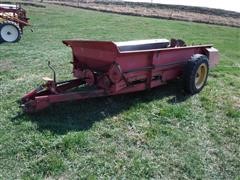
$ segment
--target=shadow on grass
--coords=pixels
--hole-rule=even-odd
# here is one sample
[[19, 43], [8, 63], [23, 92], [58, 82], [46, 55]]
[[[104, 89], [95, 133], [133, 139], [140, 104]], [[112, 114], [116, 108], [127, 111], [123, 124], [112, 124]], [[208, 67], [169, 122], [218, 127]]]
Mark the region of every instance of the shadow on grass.
[[166, 97], [171, 97], [168, 101], [168, 103], [175, 104], [186, 100], [189, 96], [185, 95], [183, 92], [182, 82], [178, 81], [174, 81], [164, 86], [145, 91], [122, 95], [117, 95], [117, 96], [97, 98], [80, 101], [68, 102], [53, 105], [46, 109], [40, 112], [30, 115], [25, 114], [21, 114], [17, 116], [12, 119], [15, 123], [22, 119], [31, 121], [37, 123], [39, 131], [48, 130], [54, 133], [59, 134], [64, 134], [70, 131], [78, 131], [87, 130], [92, 127], [94, 123], [102, 120], [108, 117], [112, 117], [130, 108], [138, 103], [146, 103], [156, 99], [159, 100]]

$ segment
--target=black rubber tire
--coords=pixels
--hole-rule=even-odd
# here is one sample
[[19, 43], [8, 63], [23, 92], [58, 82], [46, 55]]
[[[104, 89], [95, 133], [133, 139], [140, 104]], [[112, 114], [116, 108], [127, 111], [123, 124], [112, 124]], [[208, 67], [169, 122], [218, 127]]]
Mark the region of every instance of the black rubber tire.
[[[184, 88], [186, 92], [192, 95], [198, 93], [202, 90], [205, 85], [207, 81], [209, 69], [208, 59], [207, 56], [200, 54], [196, 54], [192, 56], [192, 57], [187, 63], [184, 70]], [[207, 68], [206, 77], [204, 81], [204, 82], [200, 88], [197, 88], [195, 84], [195, 79], [198, 68], [203, 64], [205, 64]]]
[[3, 27], [7, 25], [11, 25], [15, 27], [16, 28], [18, 33], [18, 38], [17, 36], [16, 40], [10, 42], [10, 43], [14, 43], [19, 41], [21, 39], [21, 35], [22, 35], [21, 31], [19, 27], [16, 23], [9, 21], [7, 21], [3, 23], [0, 25], [0, 42], [7, 42], [2, 38], [1, 33], [1, 31]]

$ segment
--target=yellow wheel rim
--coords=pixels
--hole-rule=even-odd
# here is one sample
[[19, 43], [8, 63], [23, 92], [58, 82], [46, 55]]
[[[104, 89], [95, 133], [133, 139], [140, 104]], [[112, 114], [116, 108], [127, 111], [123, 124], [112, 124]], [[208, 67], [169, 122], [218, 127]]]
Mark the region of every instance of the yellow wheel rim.
[[207, 75], [207, 66], [206, 64], [202, 64], [198, 67], [195, 77], [195, 86], [198, 90], [199, 89], [204, 85]]

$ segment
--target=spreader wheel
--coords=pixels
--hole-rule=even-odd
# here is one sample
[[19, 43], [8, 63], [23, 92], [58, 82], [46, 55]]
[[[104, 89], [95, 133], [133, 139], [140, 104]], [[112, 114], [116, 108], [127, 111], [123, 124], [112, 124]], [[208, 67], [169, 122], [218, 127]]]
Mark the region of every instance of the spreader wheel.
[[197, 54], [196, 54], [187, 62], [184, 73], [184, 80], [186, 93], [187, 92], [191, 94], [195, 94], [198, 93], [202, 90], [206, 83], [208, 75], [209, 67], [208, 63], [208, 59], [205, 55]]
[[0, 29], [0, 42], [8, 42], [13, 43], [19, 41], [21, 38], [21, 32], [18, 26], [17, 25], [17, 24], [10, 22], [5, 23], [1, 24]]

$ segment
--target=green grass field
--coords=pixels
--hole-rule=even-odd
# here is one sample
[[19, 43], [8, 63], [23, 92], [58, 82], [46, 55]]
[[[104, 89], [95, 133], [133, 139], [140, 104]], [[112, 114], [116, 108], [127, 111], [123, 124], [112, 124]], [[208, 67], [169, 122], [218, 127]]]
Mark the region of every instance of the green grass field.
[[[240, 170], [240, 154], [239, 150], [240, 136], [240, 29], [236, 28], [177, 21], [171, 21], [156, 19], [118, 15], [57, 6], [47, 6], [46, 10], [42, 8], [26, 7], [29, 13], [34, 32], [30, 32], [30, 28], [26, 28], [22, 39], [18, 44], [0, 44], [0, 179], [32, 179], [51, 178], [74, 179], [78, 177], [92, 179], [107, 178], [142, 179], [238, 179]], [[58, 81], [72, 78], [71, 69], [71, 50], [60, 42], [64, 39], [89, 39], [121, 41], [126, 40], [158, 38], [170, 38], [172, 37], [184, 39], [188, 44], [213, 43], [221, 52], [221, 62], [216, 69], [211, 70], [207, 85], [200, 94], [189, 97], [183, 96], [181, 81], [174, 82], [162, 87], [143, 92], [106, 98], [101, 98], [77, 102], [64, 103], [53, 106], [42, 112], [31, 116], [22, 114], [17, 101], [23, 94], [42, 83], [41, 77], [53, 75], [47, 66], [47, 61], [50, 60], [57, 70]]]

